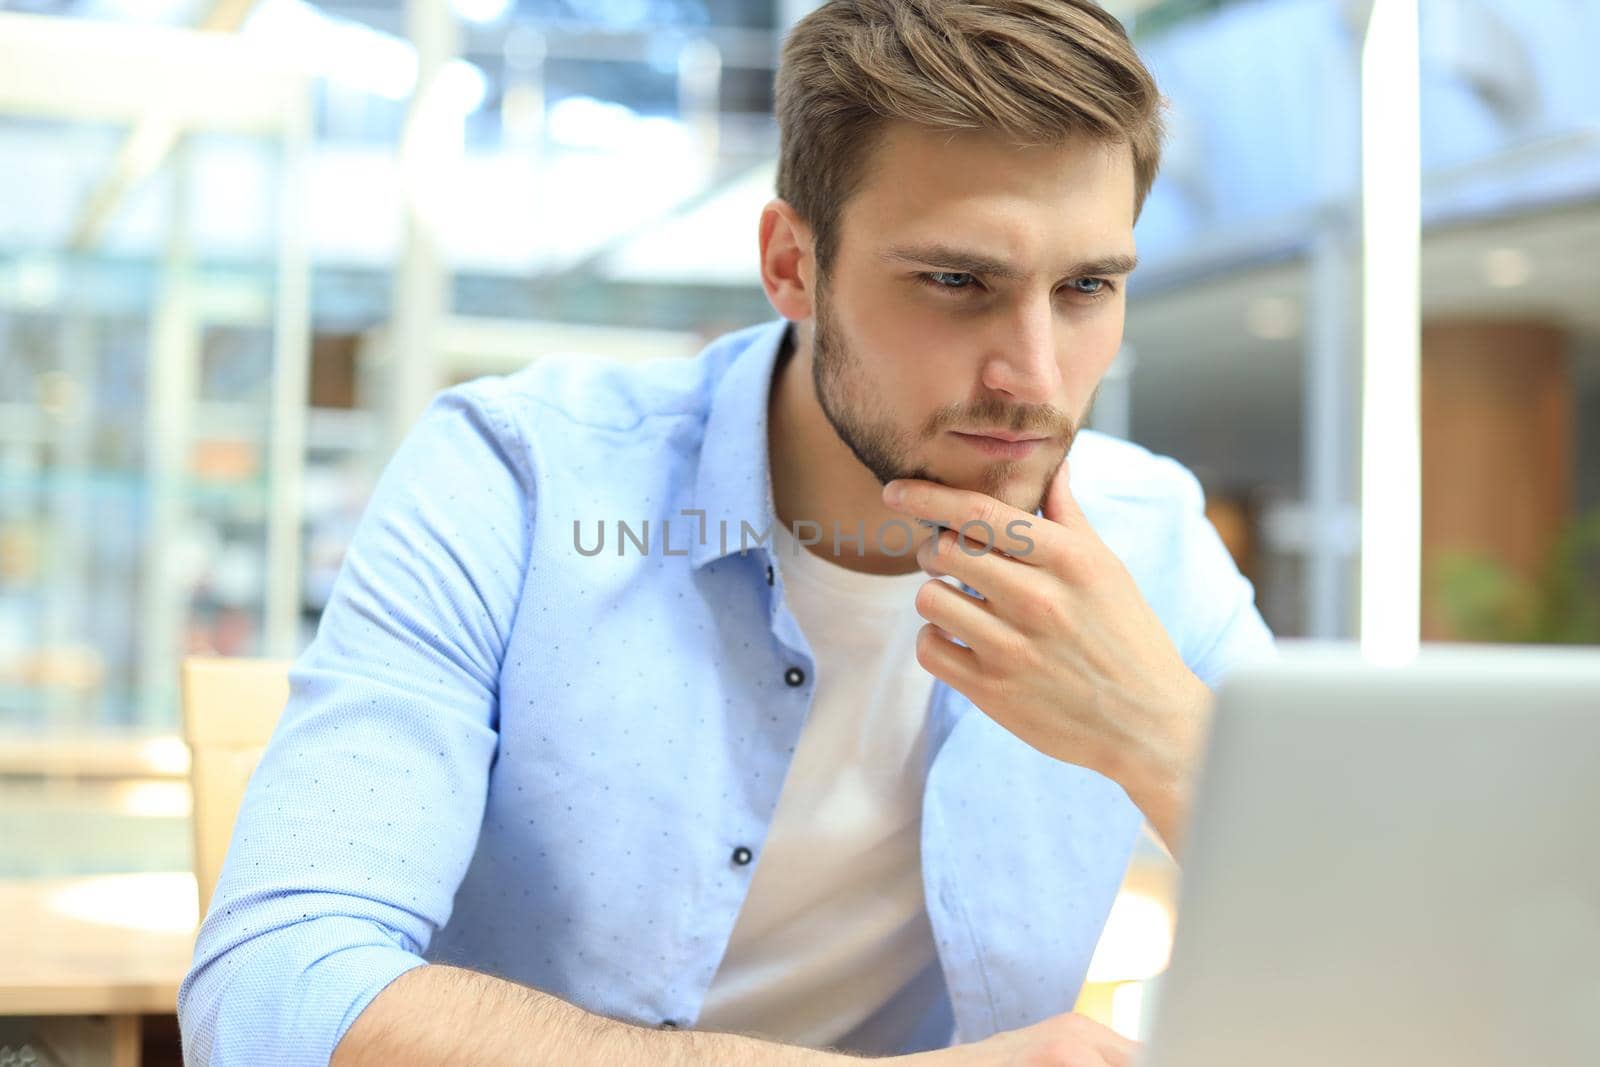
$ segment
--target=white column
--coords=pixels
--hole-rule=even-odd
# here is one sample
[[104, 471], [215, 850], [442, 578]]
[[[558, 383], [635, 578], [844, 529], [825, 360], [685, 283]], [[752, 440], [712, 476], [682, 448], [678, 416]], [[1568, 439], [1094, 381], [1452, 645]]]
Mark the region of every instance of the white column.
[[450, 277], [443, 260], [439, 234], [439, 212], [451, 193], [448, 185], [452, 167], [461, 150], [463, 118], [449, 97], [444, 68], [458, 54], [460, 30], [446, 0], [407, 0], [407, 27], [418, 56], [418, 74], [401, 140], [400, 167], [405, 206], [403, 246], [394, 281], [391, 328], [388, 332], [388, 401], [385, 438], [390, 449], [397, 445], [440, 386], [442, 323], [450, 308]]
[[291, 658], [299, 653], [299, 621], [302, 598], [303, 489], [310, 352], [310, 257], [305, 212], [305, 167], [311, 128], [309, 89], [297, 98], [296, 114], [286, 117], [281, 142], [281, 171], [278, 184], [278, 236], [273, 369], [267, 464], [269, 485], [263, 654], [280, 658]]
[[1417, 0], [1375, 0], [1367, 28], [1362, 58], [1363, 230], [1363, 327], [1361, 645], [1364, 655], [1375, 662], [1397, 664], [1414, 658], [1420, 641], [1420, 117], [1420, 66]]
[[138, 718], [166, 724], [176, 712], [177, 681], [189, 592], [176, 565], [179, 555], [173, 550], [183, 536], [189, 513], [191, 426], [196, 397], [199, 329], [195, 304], [194, 256], [190, 216], [190, 154], [188, 142], [180, 138], [170, 157], [172, 173], [171, 218], [148, 345], [145, 407], [146, 522], [141, 563], [138, 699]]

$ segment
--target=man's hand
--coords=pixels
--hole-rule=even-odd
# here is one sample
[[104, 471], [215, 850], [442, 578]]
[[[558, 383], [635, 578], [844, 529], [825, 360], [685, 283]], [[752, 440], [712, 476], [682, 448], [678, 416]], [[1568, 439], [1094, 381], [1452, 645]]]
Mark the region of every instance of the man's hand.
[[1140, 1046], [1083, 1015], [1068, 1012], [1018, 1030], [1002, 1032], [984, 1040], [947, 1049], [895, 1058], [891, 1061], [909, 1067], [1129, 1067]]
[[930, 581], [918, 591], [917, 610], [928, 622], [917, 639], [917, 660], [1013, 734], [1045, 754], [1098, 771], [1121, 784], [1176, 854], [1194, 765], [1209, 718], [1211, 693], [1187, 666], [1125, 566], [1093, 530], [1068, 489], [1068, 465], [1064, 462], [1050, 485], [1040, 519], [983, 494], [920, 480], [898, 480], [885, 487], [884, 503], [911, 516], [950, 527], [922, 544], [917, 561], [932, 575], [950, 574], [983, 596], [979, 600], [942, 581]]

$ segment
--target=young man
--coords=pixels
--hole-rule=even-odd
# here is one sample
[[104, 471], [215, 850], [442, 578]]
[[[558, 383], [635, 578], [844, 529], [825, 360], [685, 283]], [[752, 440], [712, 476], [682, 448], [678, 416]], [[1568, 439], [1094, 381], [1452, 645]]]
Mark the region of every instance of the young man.
[[554, 359], [440, 395], [384, 472], [313, 643], [293, 667], [291, 703], [250, 785], [180, 1004], [188, 1061], [215, 1064], [825, 1064], [855, 1053], [900, 1055], [920, 1066], [1126, 1063], [1130, 1043], [1070, 1012], [1132, 847], [1146, 819], [1176, 851], [1210, 690], [1230, 668], [1272, 648], [1252, 595], [1204, 517], [1198, 484], [1178, 463], [1079, 428], [1119, 343], [1136, 214], [1158, 166], [1158, 94], [1117, 23], [1087, 0], [846, 0], [825, 5], [792, 31], [777, 84], [782, 148], [778, 194], [759, 220], [762, 281], [781, 320], [721, 338], [696, 359], [625, 368]]

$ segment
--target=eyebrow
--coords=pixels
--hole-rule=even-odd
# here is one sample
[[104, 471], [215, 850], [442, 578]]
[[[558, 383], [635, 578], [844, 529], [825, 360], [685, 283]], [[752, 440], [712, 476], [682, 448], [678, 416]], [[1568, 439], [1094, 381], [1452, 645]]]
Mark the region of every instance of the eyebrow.
[[[891, 248], [881, 253], [881, 259], [936, 266], [953, 272], [978, 274], [1011, 281], [1026, 280], [1028, 273], [997, 258], [978, 252], [949, 245], [935, 243]], [[1093, 276], [1131, 274], [1137, 265], [1137, 255], [1114, 254], [1082, 261], [1068, 266], [1060, 277], [1075, 278]]]

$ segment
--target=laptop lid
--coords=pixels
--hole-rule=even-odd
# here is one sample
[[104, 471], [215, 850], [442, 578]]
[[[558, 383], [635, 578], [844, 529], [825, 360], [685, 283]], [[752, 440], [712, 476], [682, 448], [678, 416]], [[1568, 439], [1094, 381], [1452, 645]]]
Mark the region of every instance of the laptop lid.
[[1288, 646], [1278, 660], [1240, 669], [1222, 685], [1191, 824], [1171, 965], [1159, 982], [1146, 1067], [1350, 1067], [1484, 1067], [1514, 1064], [1572, 1067], [1600, 1065], [1600, 649], [1426, 645], [1418, 660], [1399, 668], [1368, 665], [1352, 646]]

